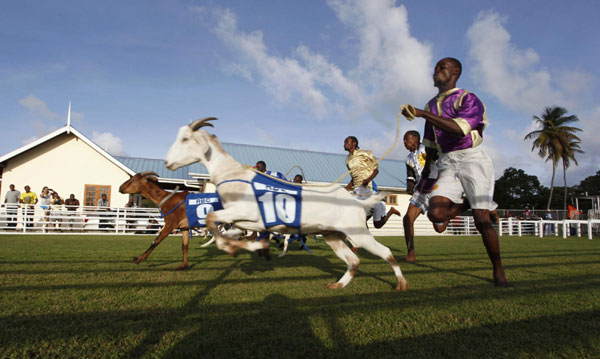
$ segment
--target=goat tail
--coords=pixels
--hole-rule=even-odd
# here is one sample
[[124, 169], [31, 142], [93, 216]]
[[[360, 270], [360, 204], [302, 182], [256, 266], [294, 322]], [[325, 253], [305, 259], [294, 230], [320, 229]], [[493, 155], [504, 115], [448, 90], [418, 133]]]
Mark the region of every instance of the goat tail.
[[373, 194], [375, 195], [371, 195], [368, 199], [362, 200], [357, 200], [363, 208], [367, 213], [379, 202], [383, 200], [386, 196], [383, 194]]

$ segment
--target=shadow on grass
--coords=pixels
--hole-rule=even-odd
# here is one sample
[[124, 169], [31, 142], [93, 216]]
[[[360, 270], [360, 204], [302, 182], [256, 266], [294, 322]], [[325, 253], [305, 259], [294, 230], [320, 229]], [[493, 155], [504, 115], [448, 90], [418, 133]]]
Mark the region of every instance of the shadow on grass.
[[[38, 356], [44, 356], [44, 346], [39, 343], [57, 343], [64, 346], [61, 350], [65, 356], [72, 356], [81, 348], [72, 347], [70, 343], [98, 339], [103, 346], [81, 354], [90, 357], [112, 357], [135, 358], [147, 356], [170, 358], [198, 357], [209, 358], [239, 357], [248, 358], [265, 358], [319, 357], [336, 358], [361, 357], [396, 358], [521, 357], [525, 353], [537, 358], [566, 353], [567, 357], [593, 357], [599, 351], [600, 311], [594, 310], [542, 316], [530, 319], [469, 326], [466, 322], [458, 326], [463, 328], [445, 330], [432, 329], [430, 334], [420, 335], [411, 334], [414, 323], [411, 312], [430, 305], [433, 312], [449, 306], [478, 300], [482, 302], [523, 297], [546, 292], [575, 292], [600, 286], [598, 278], [592, 275], [571, 278], [567, 283], [537, 281], [538, 287], [498, 290], [485, 286], [470, 286], [409, 291], [405, 293], [376, 293], [360, 295], [347, 294], [338, 296], [309, 299], [292, 299], [280, 294], [268, 294], [264, 300], [244, 303], [218, 304], [205, 303], [203, 299], [214, 289], [223, 283], [241, 261], [237, 260], [192, 297], [181, 308], [148, 310], [108, 310], [102, 312], [2, 317], [0, 344], [6, 355], [18, 353], [24, 348], [39, 348]], [[352, 330], [361, 330], [360, 325], [350, 326], [339, 319], [352, 317], [375, 318], [377, 313], [398, 311], [402, 311], [402, 316], [385, 320], [379, 332], [356, 334]], [[142, 337], [132, 345], [118, 346], [119, 352], [104, 352], [110, 345], [132, 337]], [[171, 343], [164, 343], [174, 333], [180, 335]], [[370, 344], [354, 344], [362, 339]], [[322, 324], [315, 325], [315, 318]]]
[[[204, 358], [242, 357], [247, 358], [412, 358], [516, 358], [526, 354], [530, 357], [544, 357], [564, 355], [568, 357], [592, 357], [600, 353], [596, 334], [600, 328], [600, 311], [579, 312], [503, 323], [484, 325], [432, 334], [411, 337], [407, 336], [396, 339], [374, 341], [365, 345], [351, 343], [342, 326], [332, 317], [328, 317], [329, 335], [327, 343], [315, 336], [306, 313], [293, 308], [294, 302], [282, 295], [269, 295], [262, 304], [259, 313], [252, 315], [230, 315], [223, 318], [219, 323], [203, 322], [200, 327], [173, 346], [162, 358], [188, 358], [200, 355]], [[271, 330], [267, 335], [263, 335], [266, 320]], [[284, 306], [286, 311], [280, 311]]]

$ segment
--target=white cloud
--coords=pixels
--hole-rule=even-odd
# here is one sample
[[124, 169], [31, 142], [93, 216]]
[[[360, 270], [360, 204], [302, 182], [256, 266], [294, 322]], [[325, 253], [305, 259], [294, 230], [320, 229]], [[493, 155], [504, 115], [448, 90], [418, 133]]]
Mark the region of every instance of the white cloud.
[[[507, 19], [493, 12], [481, 12], [467, 32], [467, 37], [470, 43], [469, 54], [474, 63], [471, 72], [473, 80], [480, 88], [496, 97], [502, 104], [512, 109], [521, 110], [530, 113], [539, 113], [545, 107], [551, 105], [571, 106], [573, 102], [569, 99], [569, 92], [558, 88], [549, 70], [539, 65], [540, 57], [533, 49], [518, 49], [511, 41], [511, 36], [504, 26]], [[577, 86], [573, 84], [586, 75], [571, 70], [572, 84], [568, 90], [581, 91], [581, 83]]]
[[600, 169], [600, 141], [598, 141], [598, 133], [600, 133], [600, 107], [597, 106], [589, 110], [585, 110], [578, 114], [580, 121], [572, 124], [584, 130], [577, 135], [581, 138], [581, 149], [586, 153], [576, 155], [579, 165], [572, 164], [567, 171], [567, 175], [569, 180], [569, 185], [573, 185], [577, 184], [586, 177], [593, 175]]
[[85, 114], [84, 113], [71, 111], [71, 119], [73, 120], [80, 121], [84, 119], [85, 118]]
[[123, 152], [122, 140], [118, 137], [109, 132], [104, 132], [102, 133], [94, 131], [92, 135], [92, 141], [100, 147], [106, 151], [113, 155], [120, 156], [127, 156], [127, 153]]
[[242, 64], [234, 63], [229, 63], [221, 65], [221, 70], [225, 73], [231, 75], [236, 75], [241, 77], [245, 79], [250, 82], [253, 82], [253, 78], [251, 70], [246, 66]]
[[[32, 94], [30, 94], [23, 98], [19, 99], [19, 103], [28, 110], [32, 117], [30, 124], [33, 134], [21, 141], [24, 145], [32, 142], [41, 137], [42, 137], [59, 128], [58, 124], [64, 120], [63, 124], [66, 124], [66, 111], [64, 117], [51, 110], [45, 102]], [[71, 117], [73, 121], [81, 121], [85, 117], [84, 113], [71, 111]]]
[[356, 120], [366, 115], [378, 119], [387, 118], [398, 111], [400, 104], [415, 101], [421, 102], [432, 94], [432, 83], [431, 79], [432, 63], [431, 47], [421, 43], [410, 35], [407, 12], [403, 5], [396, 7], [393, 0], [357, 1], [327, 1], [342, 23], [348, 27], [350, 36], [360, 39], [356, 45], [357, 50], [350, 53], [353, 59], [358, 51], [358, 62], [354, 68], [344, 69], [308, 47], [300, 44], [286, 56], [271, 50], [265, 42], [261, 31], [245, 32], [238, 29], [236, 15], [229, 9], [191, 8], [193, 12], [210, 19], [216, 19], [216, 24], [210, 28], [219, 39], [232, 48], [236, 54], [233, 63], [222, 67], [229, 73], [236, 73], [247, 79], [258, 79], [267, 92], [279, 102], [306, 108], [319, 118], [338, 113], [350, 120]]
[[360, 42], [358, 46], [359, 63], [357, 68], [351, 70], [358, 78], [362, 88], [367, 89], [373, 99], [379, 100], [376, 105], [393, 105], [396, 111], [398, 107], [398, 98], [408, 102], [421, 101], [425, 98], [429, 98], [433, 91], [431, 75], [433, 67], [431, 46], [420, 42], [410, 34], [410, 28], [408, 20], [408, 13], [404, 5], [395, 6], [395, 0], [365, 1], [353, 1], [329, 0], [328, 3], [342, 22], [358, 35]]
[[219, 38], [237, 51], [241, 56], [240, 60], [244, 61], [256, 71], [265, 89], [273, 96], [281, 102], [287, 102], [299, 97], [303, 103], [308, 104], [314, 113], [318, 116], [324, 116], [327, 110], [327, 100], [315, 83], [315, 76], [300, 64], [296, 59], [273, 56], [268, 54], [267, 47], [263, 41], [262, 32], [245, 33], [238, 31], [236, 15], [229, 10], [215, 10], [214, 15], [218, 19], [217, 24], [213, 31]]
[[19, 100], [19, 103], [26, 108], [27, 108], [30, 113], [43, 119], [48, 120], [55, 120], [59, 119], [59, 115], [50, 110], [45, 102], [31, 94]]

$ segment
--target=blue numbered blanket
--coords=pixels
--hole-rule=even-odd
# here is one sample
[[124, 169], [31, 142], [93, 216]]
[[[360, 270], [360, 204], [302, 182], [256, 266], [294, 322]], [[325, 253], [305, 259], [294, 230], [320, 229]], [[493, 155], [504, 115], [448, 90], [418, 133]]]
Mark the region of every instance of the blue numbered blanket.
[[252, 180], [252, 185], [265, 227], [271, 227], [277, 225], [285, 225], [291, 227], [300, 228], [300, 222], [302, 203], [301, 199], [302, 193], [302, 186], [291, 183], [287, 183], [275, 180], [258, 172]]
[[186, 198], [186, 213], [188, 221], [190, 227], [205, 227], [206, 225], [205, 220], [208, 213], [223, 209], [220, 198], [217, 193], [189, 193]]

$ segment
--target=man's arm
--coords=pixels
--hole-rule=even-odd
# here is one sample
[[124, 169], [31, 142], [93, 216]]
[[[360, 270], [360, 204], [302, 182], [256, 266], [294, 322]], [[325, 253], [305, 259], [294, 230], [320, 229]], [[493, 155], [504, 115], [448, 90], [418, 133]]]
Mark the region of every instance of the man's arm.
[[406, 163], [406, 168], [407, 178], [406, 182], [407, 188], [407, 193], [409, 194], [413, 194], [414, 192], [414, 188], [416, 181], [416, 176], [415, 172], [413, 168], [407, 164]]
[[349, 191], [352, 189], [352, 178], [350, 181], [345, 187], [346, 190]]
[[377, 176], [378, 172], [379, 172], [377, 168], [376, 168], [367, 179], [365, 179], [362, 183], [362, 185], [366, 186]]
[[437, 149], [429, 147], [426, 147], [426, 160], [425, 165], [421, 174], [421, 178], [428, 178], [431, 171], [431, 165], [436, 161], [438, 156], [437, 151]]
[[[447, 118], [436, 115], [430, 112], [415, 108], [414, 116], [423, 118], [432, 125], [456, 137], [464, 137], [463, 131], [459, 125], [452, 119]], [[404, 116], [409, 116], [408, 110], [404, 109], [402, 112]]]

